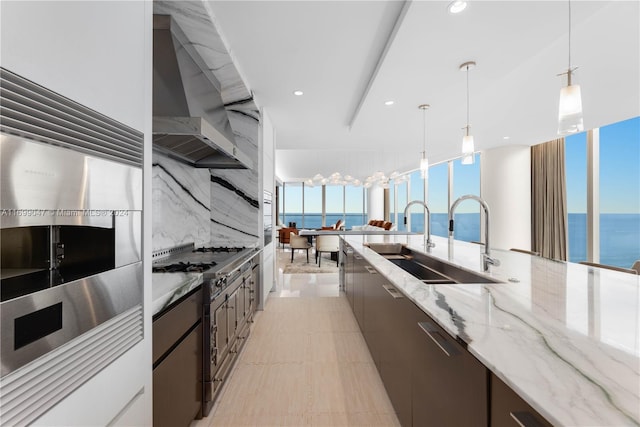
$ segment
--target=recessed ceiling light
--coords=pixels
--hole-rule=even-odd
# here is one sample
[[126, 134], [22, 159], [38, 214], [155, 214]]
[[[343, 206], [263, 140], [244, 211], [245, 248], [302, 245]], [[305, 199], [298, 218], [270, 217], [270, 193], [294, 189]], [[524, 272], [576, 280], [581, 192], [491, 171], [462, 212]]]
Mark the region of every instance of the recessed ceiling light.
[[297, 96], [299, 96], [303, 95], [303, 91], [299, 90], [295, 90], [294, 92], [293, 90], [293, 94]]
[[451, 2], [448, 6], [448, 11], [453, 14], [456, 14], [461, 12], [465, 10], [467, 6], [467, 2], [458, 0]]
[[390, 101], [386, 101], [384, 104], [388, 106], [393, 105], [394, 103], [394, 101], [392, 100], [388, 100]]
[[510, 139], [510, 136], [504, 136], [503, 139], [506, 140]]

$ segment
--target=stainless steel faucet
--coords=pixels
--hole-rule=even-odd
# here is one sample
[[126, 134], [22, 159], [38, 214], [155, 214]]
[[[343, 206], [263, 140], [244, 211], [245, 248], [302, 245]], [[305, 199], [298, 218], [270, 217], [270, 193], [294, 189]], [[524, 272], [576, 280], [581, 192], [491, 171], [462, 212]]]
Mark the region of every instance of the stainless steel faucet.
[[426, 203], [420, 200], [409, 201], [404, 210], [404, 224], [407, 225], [407, 216], [410, 206], [417, 204], [421, 205], [424, 207], [427, 217], [425, 235], [425, 248], [431, 248], [435, 247], [435, 243], [431, 242], [430, 227], [430, 212], [429, 208]]
[[500, 261], [490, 257], [490, 231], [489, 208], [485, 201], [479, 197], [474, 195], [464, 195], [457, 199], [452, 205], [449, 211], [448, 217], [449, 221], [449, 237], [453, 239], [454, 227], [454, 212], [458, 204], [463, 201], [469, 199], [478, 201], [484, 210], [485, 216], [485, 237], [483, 259], [483, 267], [484, 271], [487, 271], [489, 265], [500, 266]]

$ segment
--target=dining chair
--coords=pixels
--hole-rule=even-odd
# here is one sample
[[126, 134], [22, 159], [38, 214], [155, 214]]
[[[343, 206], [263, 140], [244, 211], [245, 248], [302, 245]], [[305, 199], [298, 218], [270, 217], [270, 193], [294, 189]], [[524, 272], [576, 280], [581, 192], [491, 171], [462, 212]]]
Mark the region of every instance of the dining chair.
[[293, 262], [295, 250], [297, 249], [306, 250], [307, 259], [307, 263], [309, 263], [309, 249], [313, 246], [309, 242], [306, 236], [299, 236], [292, 232], [290, 232], [289, 239], [289, 243], [291, 250], [291, 263]]
[[625, 268], [619, 267], [603, 264], [594, 263], [585, 261], [580, 261], [579, 263], [587, 266], [601, 268], [606, 269], [623, 272], [631, 274], [638, 275], [638, 273], [636, 270], [632, 269]]
[[290, 237], [290, 233], [298, 234], [298, 230], [294, 228], [288, 227], [284, 227], [279, 230], [279, 241], [281, 244], [283, 249], [284, 249], [284, 245], [289, 243]]
[[[321, 267], [321, 254], [324, 252], [335, 253], [337, 254], [339, 250], [339, 235], [318, 235], [316, 239], [316, 257], [318, 262], [318, 266]], [[336, 266], [338, 266], [338, 257], [336, 257]]]
[[511, 248], [510, 251], [518, 252], [535, 256], [540, 256], [540, 253], [538, 252], [527, 250], [516, 248]]

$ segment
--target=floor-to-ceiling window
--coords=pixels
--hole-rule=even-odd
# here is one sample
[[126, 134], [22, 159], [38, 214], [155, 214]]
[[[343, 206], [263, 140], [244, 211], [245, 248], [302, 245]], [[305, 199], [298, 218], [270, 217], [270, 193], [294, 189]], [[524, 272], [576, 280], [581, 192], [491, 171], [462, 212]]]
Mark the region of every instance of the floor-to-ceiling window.
[[640, 259], [640, 116], [636, 118], [601, 127], [599, 133], [599, 219], [600, 263], [628, 268], [632, 265], [634, 261]]
[[568, 219], [568, 257], [569, 261], [574, 262], [585, 261], [587, 258], [587, 134], [585, 132], [574, 135], [565, 137], [565, 164], [567, 205]]
[[397, 230], [404, 231], [408, 229], [404, 224], [404, 209], [408, 202], [408, 182], [403, 182], [395, 186], [397, 204], [395, 208], [397, 212]]
[[[473, 200], [465, 200], [459, 204], [456, 210], [454, 219], [455, 225], [454, 236], [456, 240], [471, 241], [480, 241], [480, 206], [478, 202]], [[476, 160], [473, 164], [467, 165], [463, 165], [460, 159], [453, 160], [453, 198], [452, 203], [460, 197], [466, 195], [471, 195], [480, 196], [480, 162], [476, 154]]]
[[334, 224], [340, 219], [344, 220], [344, 185], [326, 185], [326, 196], [325, 202], [326, 222], [325, 226], [329, 226]]
[[320, 228], [322, 223], [322, 186], [312, 186], [304, 184], [304, 215], [302, 225], [305, 228]]
[[[409, 177], [409, 202], [416, 200], [424, 201], [425, 196], [424, 187], [424, 180], [419, 169], [411, 173]], [[411, 230], [415, 232], [424, 232], [425, 224], [425, 211], [423, 206], [419, 205], [414, 205], [411, 209], [410, 219], [411, 223]]]
[[345, 195], [345, 204], [344, 208], [345, 212], [345, 228], [349, 229], [356, 225], [362, 225], [367, 223], [366, 216], [366, 211], [364, 195], [366, 190], [360, 186], [359, 187], [348, 185], [344, 187]]
[[[628, 268], [640, 257], [640, 117], [627, 120], [602, 127], [591, 131], [565, 137], [565, 153], [568, 223], [568, 240], [569, 262], [588, 261]], [[590, 192], [588, 182], [593, 182], [594, 189]], [[589, 227], [589, 223], [597, 226]]]
[[449, 206], [448, 195], [448, 162], [438, 164], [434, 165], [429, 168], [428, 183], [428, 203], [431, 213], [431, 234], [443, 237], [448, 237], [448, 210]]
[[303, 187], [302, 183], [296, 182], [288, 182], [283, 184], [283, 223], [286, 227], [291, 223], [295, 222], [297, 227], [302, 227], [303, 199]]
[[396, 186], [393, 180], [389, 186], [389, 212], [390, 214], [389, 221], [393, 223], [394, 223], [395, 226], [397, 222], [396, 216], [397, 210], [395, 202]]

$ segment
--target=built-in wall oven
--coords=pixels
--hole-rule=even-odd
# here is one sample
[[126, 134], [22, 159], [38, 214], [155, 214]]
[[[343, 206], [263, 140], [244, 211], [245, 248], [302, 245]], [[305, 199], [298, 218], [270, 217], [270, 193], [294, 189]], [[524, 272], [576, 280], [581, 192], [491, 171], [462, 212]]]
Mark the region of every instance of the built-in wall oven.
[[0, 425], [28, 424], [142, 339], [142, 267], [141, 258], [142, 196], [142, 134], [124, 125], [61, 96], [4, 69], [0, 69], [1, 84], [0, 159]]

